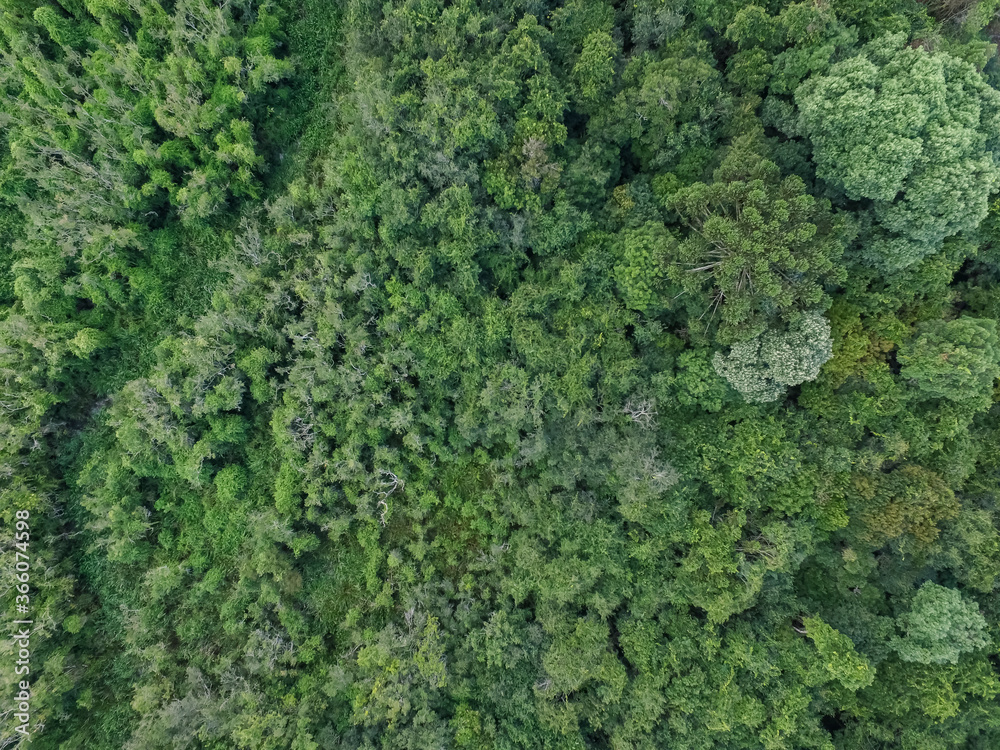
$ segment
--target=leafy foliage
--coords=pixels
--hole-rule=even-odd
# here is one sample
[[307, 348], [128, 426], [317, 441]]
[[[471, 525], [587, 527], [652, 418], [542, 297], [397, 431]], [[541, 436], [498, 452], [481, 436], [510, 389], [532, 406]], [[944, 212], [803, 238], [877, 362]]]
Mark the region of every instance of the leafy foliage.
[[897, 34], [867, 45], [859, 54], [832, 66], [825, 75], [813, 77], [796, 90], [795, 99], [800, 111], [797, 127], [813, 141], [818, 176], [831, 182], [852, 200], [869, 199], [880, 229], [866, 256], [890, 271], [904, 267], [937, 250], [944, 238], [976, 227], [986, 215], [988, 197], [998, 179], [994, 125], [1000, 109], [1000, 96], [982, 80], [971, 65], [942, 52], [930, 53], [921, 46], [904, 46], [905, 39]]
[[679, 245], [670, 272], [683, 291], [699, 299], [698, 307], [720, 313], [719, 341], [726, 344], [757, 337], [769, 328], [796, 317], [801, 312], [827, 301], [822, 282], [838, 278], [835, 263], [842, 249], [840, 228], [833, 220], [828, 207], [806, 193], [801, 179], [793, 175], [780, 180], [778, 165], [759, 155], [753, 136], [737, 139], [714, 174], [713, 184], [696, 183], [672, 194], [669, 204], [695, 231]]
[[[42, 748], [193, 748], [411, 750], [437, 747], [800, 750], [991, 748], [1000, 746], [1000, 684], [995, 655], [1000, 567], [997, 319], [1000, 315], [995, 146], [998, 93], [987, 24], [995, 2], [961, 8], [923, 3], [536, 0], [229, 0], [0, 0], [0, 544], [11, 589], [18, 516], [31, 513], [32, 745]], [[14, 696], [18, 677], [4, 658], [0, 688]], [[18, 740], [8, 722], [0, 746]]]
[[820, 368], [832, 355], [832, 342], [829, 325], [823, 317], [814, 312], [804, 316], [786, 332], [769, 331], [751, 340], [734, 344], [728, 354], [716, 353], [712, 363], [717, 372], [748, 401], [758, 403], [775, 401], [785, 393], [786, 387], [813, 380], [818, 376]]
[[964, 600], [958, 591], [928, 581], [922, 585], [913, 600], [910, 609], [898, 618], [904, 636], [896, 639], [893, 647], [903, 661], [927, 664], [940, 663], [956, 663], [962, 653], [975, 650], [988, 645], [984, 632], [987, 625], [976, 604]]
[[993, 385], [1000, 373], [1000, 341], [996, 333], [996, 321], [964, 317], [949, 321], [936, 320], [919, 324], [912, 338], [902, 346], [898, 358], [902, 366], [901, 375], [913, 380], [920, 391], [933, 398], [945, 398], [986, 409], [992, 401]]

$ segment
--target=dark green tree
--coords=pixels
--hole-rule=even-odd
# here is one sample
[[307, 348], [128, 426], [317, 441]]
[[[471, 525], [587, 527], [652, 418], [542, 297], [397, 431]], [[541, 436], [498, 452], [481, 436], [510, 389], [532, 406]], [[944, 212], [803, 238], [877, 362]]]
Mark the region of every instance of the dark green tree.
[[918, 324], [912, 336], [900, 348], [898, 359], [902, 366], [900, 374], [914, 383], [919, 392], [928, 397], [956, 401], [974, 409], [988, 408], [992, 402], [995, 382], [1000, 375], [1000, 341], [995, 320], [961, 317], [950, 321], [939, 320]]
[[813, 199], [798, 176], [782, 177], [776, 164], [762, 156], [760, 140], [746, 135], [733, 142], [710, 184], [697, 183], [673, 193], [668, 204], [692, 230], [669, 255], [668, 274], [687, 297], [685, 304], [698, 315], [689, 325], [704, 327], [718, 316], [718, 343], [727, 344], [753, 339], [769, 328], [788, 322], [804, 311], [824, 305], [828, 300], [823, 284], [844, 278], [837, 262], [844, 247], [845, 226], [830, 213], [829, 204]]

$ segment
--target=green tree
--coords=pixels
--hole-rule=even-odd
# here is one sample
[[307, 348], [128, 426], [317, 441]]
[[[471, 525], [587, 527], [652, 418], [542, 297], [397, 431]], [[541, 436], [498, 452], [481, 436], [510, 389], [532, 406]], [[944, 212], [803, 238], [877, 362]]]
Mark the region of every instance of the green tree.
[[786, 331], [768, 331], [755, 338], [733, 344], [728, 354], [716, 353], [713, 359], [714, 369], [749, 402], [764, 403], [778, 400], [789, 386], [797, 385], [816, 378], [822, 365], [832, 356], [832, 342], [829, 323], [819, 313], [806, 313]]
[[714, 141], [713, 132], [717, 112], [728, 100], [721, 86], [722, 78], [711, 62], [709, 51], [704, 43], [679, 39], [670, 43], [661, 54], [639, 54], [629, 59], [622, 73], [619, 93], [594, 115], [594, 127], [601, 129], [603, 137], [624, 145], [628, 144], [646, 169], [656, 169], [677, 164], [686, 153], [705, 147]]
[[901, 346], [897, 357], [902, 367], [899, 374], [913, 382], [921, 393], [929, 397], [948, 399], [975, 409], [988, 408], [992, 401], [994, 383], [1000, 375], [1000, 341], [995, 320], [961, 317], [950, 321], [939, 320], [918, 324], [912, 337]]
[[573, 80], [579, 88], [581, 100], [592, 106], [598, 102], [602, 96], [606, 96], [612, 85], [615, 72], [615, 57], [618, 51], [610, 34], [603, 31], [594, 31], [585, 38], [579, 58], [572, 71]]
[[964, 599], [959, 591], [928, 581], [923, 584], [913, 599], [909, 609], [897, 618], [897, 622], [904, 635], [893, 640], [893, 648], [903, 661], [925, 664], [957, 663], [961, 654], [985, 647], [989, 643], [986, 635], [987, 623], [975, 602]]
[[853, 200], [869, 199], [880, 229], [866, 244], [865, 255], [872, 262], [886, 269], [901, 269], [938, 250], [946, 237], [975, 228], [986, 217], [989, 194], [999, 180], [996, 127], [1000, 114], [1000, 93], [989, 87], [970, 64], [941, 52], [929, 52], [924, 47], [905, 46], [903, 35], [891, 35], [864, 47], [861, 53], [834, 65], [824, 74], [807, 79], [794, 93], [799, 110], [798, 128], [813, 144], [817, 174]]
[[818, 617], [802, 619], [808, 637], [813, 641], [827, 671], [830, 677], [838, 681], [845, 687], [852, 691], [867, 687], [875, 680], [875, 671], [863, 657], [858, 654], [851, 639], [835, 629]]
[[614, 268], [615, 278], [628, 307], [641, 311], [662, 306], [663, 285], [666, 274], [665, 268], [667, 259], [677, 243], [676, 239], [661, 222], [649, 221], [637, 228], [627, 228], [621, 233], [618, 245], [621, 260]]
[[843, 249], [843, 225], [832, 217], [829, 206], [807, 194], [802, 180], [796, 176], [781, 177], [777, 165], [762, 156], [759, 138], [751, 135], [735, 139], [710, 184], [696, 183], [673, 194], [668, 203], [693, 231], [678, 245], [669, 268], [670, 277], [698, 302], [691, 306], [703, 317], [708, 309], [720, 317], [718, 339], [723, 345], [753, 338], [770, 328], [826, 301], [823, 284], [843, 277], [836, 263]]
[[[861, 539], [875, 547], [908, 534], [921, 545], [928, 545], [938, 537], [940, 522], [954, 518], [959, 514], [960, 504], [953, 491], [941, 476], [926, 468], [910, 463], [892, 471], [855, 475], [852, 486], [862, 503], [855, 515], [865, 528], [859, 535]], [[901, 540], [905, 548], [912, 549], [912, 544], [906, 540]]]

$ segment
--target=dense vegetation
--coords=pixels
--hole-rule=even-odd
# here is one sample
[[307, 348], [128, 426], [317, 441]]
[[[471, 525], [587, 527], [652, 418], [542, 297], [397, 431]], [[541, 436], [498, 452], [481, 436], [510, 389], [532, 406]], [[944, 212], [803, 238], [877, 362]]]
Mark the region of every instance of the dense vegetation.
[[[1000, 747], [1000, 71], [992, 36], [1000, 0], [757, 0], [303, 0], [0, 0], [0, 534], [7, 594], [13, 599], [15, 511], [31, 511], [32, 747], [69, 749], [333, 749], [985, 750]], [[0, 692], [15, 695], [14, 643], [0, 645]], [[0, 746], [22, 739], [6, 714]]]

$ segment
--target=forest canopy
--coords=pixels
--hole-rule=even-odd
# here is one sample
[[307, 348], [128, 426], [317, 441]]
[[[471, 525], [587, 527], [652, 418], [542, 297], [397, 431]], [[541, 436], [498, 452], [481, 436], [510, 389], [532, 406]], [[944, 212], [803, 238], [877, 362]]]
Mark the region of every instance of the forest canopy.
[[0, 745], [67, 750], [427, 750], [434, 748], [581, 750], [993, 750], [1000, 736], [1000, 0], [629, 0], [0, 0], [0, 530], [7, 623], [30, 618], [30, 673], [18, 672], [19, 640], [0, 644], [0, 685], [8, 710], [27, 680], [31, 715], [4, 714]]

